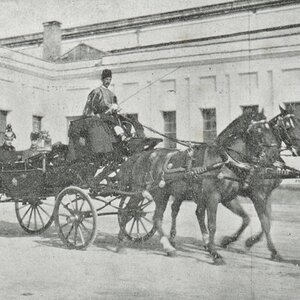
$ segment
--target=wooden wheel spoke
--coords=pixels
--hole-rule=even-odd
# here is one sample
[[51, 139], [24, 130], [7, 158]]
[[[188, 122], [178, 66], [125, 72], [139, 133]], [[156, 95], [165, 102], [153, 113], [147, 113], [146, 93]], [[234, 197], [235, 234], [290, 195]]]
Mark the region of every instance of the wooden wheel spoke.
[[154, 214], [155, 211], [154, 210], [152, 211], [142, 211], [146, 214]]
[[28, 203], [25, 204], [23, 204], [23, 206], [18, 208], [19, 211], [31, 205]]
[[34, 209], [34, 221], [35, 229], [37, 229], [37, 218], [36, 207], [32, 208]]
[[29, 217], [27, 224], [28, 229], [30, 227], [30, 223], [32, 216], [33, 208], [31, 205], [31, 209]]
[[142, 219], [140, 219], [140, 222], [142, 226], [146, 233], [147, 235], [149, 232], [146, 228], [143, 222], [142, 223]]
[[74, 245], [78, 244], [77, 243], [77, 239], [78, 229], [78, 224], [75, 223], [74, 228], [75, 226], [74, 235]]
[[68, 233], [65, 237], [68, 241], [68, 239], [74, 227], [74, 223], [72, 223], [72, 225]]
[[124, 217], [124, 223], [123, 224], [125, 225], [131, 221], [134, 217], [135, 216], [129, 216], [126, 214], [122, 217]]
[[82, 199], [82, 203], [79, 209], [79, 211], [82, 211], [83, 206], [85, 201], [86, 200]]
[[80, 224], [85, 231], [89, 233], [89, 229], [87, 228], [86, 227], [81, 221], [81, 224]]
[[[72, 206], [74, 212], [75, 209], [73, 204], [74, 200], [71, 201], [70, 199], [67, 199], [70, 205]], [[70, 208], [67, 208], [67, 204], [66, 207], [66, 209], [68, 209]], [[63, 203], [61, 204], [64, 206], [65, 206]]]
[[31, 207], [30, 205], [29, 207], [21, 219], [22, 223], [24, 219], [28, 213]]
[[63, 217], [69, 218], [68, 217], [70, 216], [67, 214], [61, 213], [60, 212], [58, 216]]
[[39, 206], [40, 209], [50, 218], [51, 218], [51, 216], [43, 207]]
[[40, 219], [42, 223], [42, 227], [46, 226], [45, 225], [43, 219], [39, 210], [38, 207], [36, 209]]
[[131, 235], [134, 227], [135, 221], [136, 221], [135, 218], [134, 219], [131, 226], [129, 233], [129, 235]]
[[[43, 206], [48, 206], [53, 208], [55, 206], [52, 204], [50, 204], [45, 201], [43, 202], [42, 203]], [[39, 208], [41, 205], [42, 204], [39, 204]]]
[[72, 211], [68, 206], [70, 204], [66, 204], [62, 203], [61, 204], [70, 214], [74, 215], [73, 210], [74, 212], [74, 208]]
[[143, 210], [145, 210], [143, 209], [150, 205], [153, 201], [149, 201], [143, 204], [142, 202], [141, 205], [139, 207]]
[[137, 231], [137, 235], [140, 236], [139, 227], [139, 221], [137, 218], [136, 223]]
[[143, 219], [147, 221], [148, 223], [153, 225], [153, 222], [144, 216]]
[[79, 223], [78, 229], [83, 246], [85, 243], [85, 239], [80, 227], [80, 225]]
[[61, 225], [61, 228], [63, 228], [73, 223], [71, 221], [67, 221], [65, 224]]
[[76, 211], [78, 211], [78, 201], [81, 200], [81, 199], [77, 193], [76, 198], [74, 201], [76, 202], [75, 207], [76, 207]]

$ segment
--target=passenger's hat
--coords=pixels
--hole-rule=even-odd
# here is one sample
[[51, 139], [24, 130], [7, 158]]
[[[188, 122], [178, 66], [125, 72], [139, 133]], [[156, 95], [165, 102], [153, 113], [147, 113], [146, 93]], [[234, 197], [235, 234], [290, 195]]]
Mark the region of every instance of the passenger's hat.
[[104, 79], [108, 77], [112, 77], [112, 73], [111, 70], [107, 69], [104, 69], [102, 72], [101, 78]]

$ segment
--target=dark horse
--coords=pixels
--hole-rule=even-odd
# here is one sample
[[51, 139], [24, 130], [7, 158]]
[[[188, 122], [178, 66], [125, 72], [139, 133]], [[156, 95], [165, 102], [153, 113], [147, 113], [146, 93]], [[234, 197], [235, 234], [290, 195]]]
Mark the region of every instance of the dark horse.
[[[280, 147], [283, 141], [286, 146], [284, 150], [288, 149], [292, 151], [293, 155], [300, 154], [300, 139], [297, 137], [300, 136], [300, 120], [296, 118], [291, 107], [284, 109], [280, 106], [280, 114], [273, 118], [268, 123], [273, 134], [276, 140], [276, 144]], [[265, 227], [268, 231], [270, 227], [271, 210], [269, 198], [271, 191], [267, 187], [272, 187], [271, 180], [264, 180], [264, 181], [259, 190], [261, 193], [261, 197], [265, 196], [265, 200], [261, 203], [262, 209], [258, 209], [266, 212], [259, 214], [261, 222], [263, 222], [262, 231], [254, 235], [247, 239], [245, 244], [248, 249], [260, 240], [263, 235], [264, 229]], [[250, 222], [250, 219], [238, 200], [237, 198], [230, 201], [222, 198], [221, 202], [224, 206], [243, 219], [242, 225], [233, 235], [224, 237], [221, 243], [221, 247], [226, 247], [231, 243], [238, 239]], [[176, 218], [183, 199], [175, 199], [172, 206], [172, 224], [170, 236], [173, 244], [176, 233]], [[204, 243], [207, 243], [208, 232], [205, 223], [205, 209], [201, 209], [201, 213], [198, 218], [203, 236]], [[275, 249], [270, 239], [267, 235], [269, 249], [272, 253], [272, 258], [279, 260], [282, 259]], [[241, 190], [241, 195], [251, 197], [252, 193], [248, 191]], [[279, 181], [275, 179], [273, 188], [276, 188]], [[263, 189], [263, 185], [265, 185], [266, 189]]]
[[[280, 159], [275, 138], [271, 131], [269, 130], [263, 113], [256, 114], [246, 113], [235, 120], [219, 135], [216, 146], [200, 145], [186, 151], [176, 151], [168, 149], [159, 149], [142, 153], [129, 159], [121, 168], [120, 173], [121, 182], [124, 187], [129, 187], [133, 190], [145, 190], [144, 197], [153, 198], [156, 204], [156, 208], [153, 219], [154, 225], [158, 231], [165, 251], [169, 254], [173, 254], [176, 250], [170, 243], [162, 228], [162, 220], [170, 195], [181, 200], [186, 198], [187, 193], [191, 193], [197, 205], [196, 213], [202, 232], [205, 236], [203, 218], [206, 208], [208, 213], [209, 240], [206, 247], [216, 263], [222, 263], [222, 258], [215, 249], [214, 238], [216, 230], [216, 216], [218, 203], [222, 200], [229, 203], [241, 192], [240, 179], [236, 176], [236, 172], [240, 172], [240, 177], [246, 176], [249, 171], [250, 164], [234, 163], [233, 154], [229, 156], [226, 149], [231, 148], [230, 152], [238, 154], [240, 160], [242, 155], [245, 159], [249, 153], [258, 158], [267, 166]], [[260, 182], [251, 182], [251, 187], [247, 190], [258, 212], [262, 219], [262, 223], [266, 223], [263, 215], [265, 211], [263, 203], [265, 198], [262, 194], [267, 193], [279, 184], [273, 181], [268, 184], [268, 190], [262, 190]], [[269, 238], [269, 243], [275, 254], [277, 253], [272, 243], [268, 228], [266, 228]], [[123, 235], [119, 233], [119, 240], [123, 239]], [[260, 158], [262, 152], [268, 154]], [[238, 151], [233, 150], [236, 146]], [[229, 161], [224, 164], [224, 160]]]
[[[280, 107], [280, 114], [276, 116], [269, 121], [269, 125], [276, 139], [279, 146], [283, 143], [287, 147], [281, 150], [290, 150], [294, 157], [300, 154], [300, 120], [295, 117], [293, 110], [290, 106], [286, 109]], [[221, 243], [221, 246], [226, 247], [231, 243], [237, 240], [240, 236], [249, 223], [249, 217], [242, 207], [239, 202], [235, 198], [229, 207], [222, 203], [227, 207], [233, 212], [237, 214], [243, 218], [243, 224], [239, 230], [233, 235], [224, 237]], [[247, 248], [251, 247], [261, 239], [263, 235], [263, 230], [247, 239], [245, 244]], [[276, 258], [280, 259], [279, 254]]]

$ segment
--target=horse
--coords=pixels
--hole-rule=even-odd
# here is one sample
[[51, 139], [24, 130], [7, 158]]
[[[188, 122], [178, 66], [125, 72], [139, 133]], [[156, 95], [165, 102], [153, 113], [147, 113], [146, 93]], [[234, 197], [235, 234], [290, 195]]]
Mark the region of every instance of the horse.
[[[284, 143], [286, 147], [281, 150], [290, 150], [293, 156], [296, 156], [300, 154], [300, 139], [297, 137], [300, 136], [300, 120], [295, 117], [292, 107], [285, 109], [279, 106], [280, 110], [280, 114], [277, 115], [269, 121], [269, 125], [277, 141], [278, 146]], [[243, 223], [240, 229], [234, 234], [230, 236], [226, 236], [222, 239], [221, 244], [222, 247], [225, 248], [230, 244], [238, 240], [240, 236], [248, 225], [250, 221], [249, 217], [239, 202], [236, 199], [231, 202], [230, 206], [226, 205], [226, 203], [221, 203], [226, 207], [230, 209], [233, 213], [237, 214], [243, 218]], [[245, 243], [246, 248], [249, 249], [255, 244], [260, 241], [263, 235], [263, 231], [260, 232], [248, 238]], [[276, 259], [280, 260], [281, 258], [278, 254]]]
[[[287, 148], [282, 150], [290, 149], [294, 155], [300, 154], [300, 139], [298, 138], [300, 131], [300, 120], [296, 118], [291, 107], [285, 109], [280, 106], [280, 114], [271, 119], [268, 123], [278, 146], [279, 149], [283, 141]], [[235, 214], [242, 218], [242, 224], [238, 230], [232, 235], [224, 237], [221, 242], [221, 246], [225, 248], [230, 244], [238, 239], [250, 223], [250, 218], [239, 202], [236, 198], [228, 202], [223, 199], [221, 201], [222, 205], [230, 210]], [[172, 244], [174, 244], [174, 240], [176, 235], [176, 219], [183, 199], [175, 199], [172, 205], [172, 224], [170, 234]], [[245, 243], [246, 248], [249, 249], [263, 237], [263, 231], [248, 238]], [[199, 214], [201, 229], [203, 233], [204, 244], [207, 238], [207, 229], [205, 223], [205, 211], [201, 210], [201, 214]], [[271, 250], [273, 259], [282, 260], [281, 256], [277, 253]], [[269, 206], [267, 216], [270, 218], [271, 211]], [[266, 204], [270, 206], [269, 199]], [[247, 196], [243, 191], [242, 195]], [[269, 219], [266, 223], [270, 223]], [[270, 246], [272, 250], [272, 242]], [[277, 187], [277, 183], [274, 187]]]
[[[239, 180], [233, 171], [224, 165], [224, 148], [235, 145], [247, 144], [241, 151], [246, 157], [246, 150], [250, 148], [253, 154], [259, 155], [263, 144], [261, 140], [263, 138], [269, 152], [268, 159], [276, 160], [280, 157], [275, 148], [270, 146], [274, 144], [274, 135], [258, 134], [257, 125], [263, 131], [267, 130], [265, 121], [257, 122], [265, 119], [263, 112], [257, 114], [249, 113], [244, 114], [232, 122], [219, 136], [217, 145], [213, 146], [203, 145], [197, 145], [186, 151], [176, 151], [168, 149], [158, 149], [146, 152], [128, 159], [121, 167], [119, 174], [123, 187], [129, 187], [133, 190], [144, 189], [143, 196], [155, 199], [156, 208], [153, 219], [154, 225], [159, 233], [161, 242], [168, 255], [175, 255], [176, 250], [170, 243], [162, 227], [163, 215], [171, 194], [176, 199], [185, 199], [187, 192], [191, 192], [197, 204], [196, 213], [201, 230], [203, 230], [202, 217], [206, 207], [208, 212], [209, 238], [206, 242], [207, 248], [215, 263], [223, 263], [223, 259], [216, 250], [214, 243], [214, 237], [216, 230], [216, 218], [217, 206], [221, 199], [231, 200], [239, 194], [240, 188]], [[241, 165], [237, 168], [244, 168], [240, 175], [244, 177], [248, 170], [248, 164]], [[119, 231], [119, 240], [121, 244], [124, 239], [124, 235]], [[197, 176], [209, 170], [208, 176]], [[234, 178], [235, 181], [226, 179], [226, 177]], [[127, 204], [134, 206], [135, 201]], [[124, 218], [123, 223], [127, 222], [128, 219]], [[238, 167], [234, 163], [233, 168]], [[220, 171], [222, 166], [222, 178]]]

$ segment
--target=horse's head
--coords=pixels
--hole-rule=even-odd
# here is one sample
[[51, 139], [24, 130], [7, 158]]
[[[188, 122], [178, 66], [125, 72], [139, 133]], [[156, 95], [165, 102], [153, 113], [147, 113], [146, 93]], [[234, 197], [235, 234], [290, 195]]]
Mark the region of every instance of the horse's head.
[[286, 110], [279, 105], [280, 110], [280, 114], [275, 117], [270, 121], [270, 125], [275, 134], [280, 142], [284, 142], [288, 149], [292, 151], [295, 155], [295, 151], [300, 156], [300, 119], [295, 116], [292, 106], [288, 106]]
[[246, 133], [244, 137], [246, 145], [247, 152], [251, 157], [256, 158], [262, 163], [272, 163], [280, 159], [280, 145], [277, 140], [275, 135], [274, 135], [264, 114], [262, 110], [261, 112], [257, 114], [256, 118], [250, 122], [250, 124], [247, 129]]
[[265, 122], [266, 118], [263, 111], [259, 112], [254, 112], [249, 110], [245, 110], [242, 115], [237, 118], [228, 125], [217, 137], [215, 141], [216, 145], [218, 145], [224, 147], [230, 147], [238, 141], [244, 141], [246, 135], [250, 127], [253, 127], [253, 122], [259, 122], [263, 120], [264, 120]]

